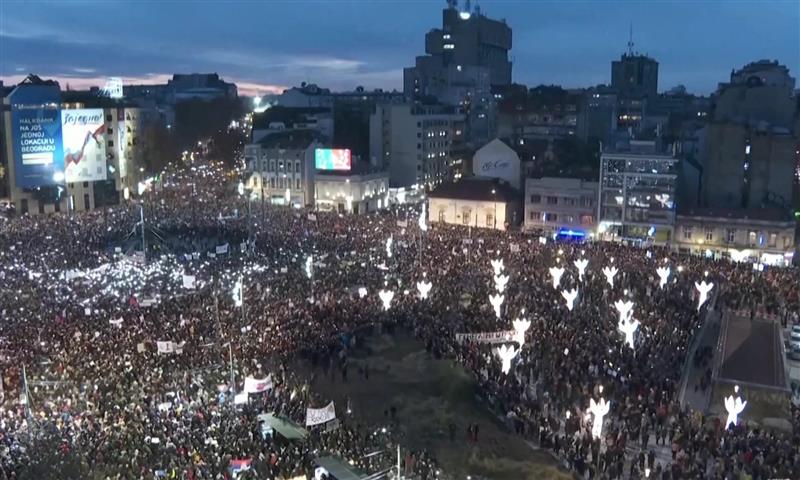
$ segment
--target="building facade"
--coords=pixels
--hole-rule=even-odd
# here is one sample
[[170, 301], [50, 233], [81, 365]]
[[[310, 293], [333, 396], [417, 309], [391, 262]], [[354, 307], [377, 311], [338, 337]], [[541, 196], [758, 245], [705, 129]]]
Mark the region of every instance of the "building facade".
[[358, 214], [373, 212], [388, 206], [388, 187], [389, 183], [388, 174], [384, 172], [347, 173], [341, 172], [317, 172], [315, 176], [315, 205], [318, 210]]
[[464, 159], [454, 158], [453, 154], [464, 135], [464, 116], [453, 107], [437, 106], [426, 106], [390, 103], [376, 105], [374, 113], [370, 116], [370, 162], [374, 167], [389, 172], [391, 187], [407, 187], [420, 184], [429, 189], [442, 182], [452, 180], [454, 169], [462, 163]]
[[480, 177], [494, 178], [503, 180], [517, 190], [521, 190], [521, 162], [517, 152], [499, 139], [495, 139], [478, 149], [473, 156], [472, 161], [473, 175]]
[[467, 178], [459, 181], [441, 185], [428, 194], [428, 217], [430, 223], [440, 223], [501, 230], [505, 230], [509, 227], [516, 225], [521, 220], [521, 212], [519, 196], [515, 190], [502, 181], [491, 179]]
[[715, 258], [729, 258], [736, 261], [746, 261], [770, 265], [785, 266], [791, 265], [796, 247], [796, 223], [785, 211], [778, 209], [756, 209], [752, 210], [723, 208], [717, 209], [702, 208], [683, 211], [676, 216], [676, 235], [672, 245], [677, 251]]
[[543, 178], [526, 178], [525, 186], [524, 229], [528, 231], [539, 231], [549, 233], [565, 233], [569, 236], [586, 238], [593, 237], [597, 226], [597, 203], [599, 183], [572, 178], [541, 177]]
[[293, 206], [298, 208], [314, 204], [315, 149], [323, 145], [321, 137], [318, 132], [311, 130], [288, 130], [273, 133], [264, 137], [257, 142], [245, 146], [245, 161], [250, 175], [247, 186], [256, 196], [271, 204]]
[[666, 244], [672, 240], [675, 220], [675, 201], [678, 159], [669, 154], [661, 153], [654, 142], [632, 141], [627, 145], [620, 145], [616, 148], [602, 153], [601, 158], [597, 212], [598, 224], [598, 233], [601, 239], [612, 240], [635, 240]]

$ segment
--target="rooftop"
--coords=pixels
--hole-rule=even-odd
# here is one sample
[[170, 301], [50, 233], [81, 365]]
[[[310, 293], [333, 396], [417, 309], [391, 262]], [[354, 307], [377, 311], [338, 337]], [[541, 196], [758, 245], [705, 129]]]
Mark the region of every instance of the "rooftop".
[[484, 201], [497, 201], [510, 202], [518, 200], [520, 195], [517, 191], [506, 182], [498, 179], [477, 177], [468, 177], [456, 182], [442, 184], [427, 195], [432, 198], [446, 198], [463, 200]]
[[270, 123], [279, 122], [289, 125], [299, 122], [305, 122], [308, 116], [326, 113], [331, 114], [331, 109], [318, 107], [298, 108], [287, 107], [278, 105], [270, 108], [260, 113], [255, 114], [253, 118], [253, 130], [267, 129]]
[[793, 222], [793, 218], [789, 212], [785, 210], [777, 208], [758, 208], [746, 209], [724, 208], [690, 208], [692, 209], [679, 210], [677, 215], [689, 217], [700, 217], [723, 218], [735, 220], [749, 220], [779, 222]]
[[286, 130], [268, 134], [257, 142], [262, 148], [271, 149], [306, 149], [313, 141], [322, 141], [322, 137], [317, 131], [309, 129], [300, 129], [296, 130]]

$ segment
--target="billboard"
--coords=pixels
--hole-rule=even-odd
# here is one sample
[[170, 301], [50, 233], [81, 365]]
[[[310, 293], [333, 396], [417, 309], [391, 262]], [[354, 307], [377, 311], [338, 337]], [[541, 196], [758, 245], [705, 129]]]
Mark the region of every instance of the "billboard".
[[351, 151], [348, 149], [331, 149], [317, 148], [315, 151], [315, 168], [318, 170], [340, 170], [349, 171], [351, 168]]
[[103, 109], [74, 109], [61, 111], [63, 148], [64, 152], [65, 181], [68, 183], [106, 180], [106, 147], [104, 114]]
[[14, 108], [12, 112], [12, 126], [14, 138], [15, 158], [15, 173], [16, 185], [21, 188], [34, 188], [63, 182], [64, 162], [62, 143], [60, 110], [43, 108]]
[[126, 139], [126, 130], [125, 132], [126, 124], [124, 114], [124, 109], [121, 108], [117, 110], [117, 116], [118, 122], [117, 127], [118, 133], [117, 144], [117, 153], [119, 174], [120, 178], [125, 178], [127, 175], [127, 163], [126, 152], [127, 148]]

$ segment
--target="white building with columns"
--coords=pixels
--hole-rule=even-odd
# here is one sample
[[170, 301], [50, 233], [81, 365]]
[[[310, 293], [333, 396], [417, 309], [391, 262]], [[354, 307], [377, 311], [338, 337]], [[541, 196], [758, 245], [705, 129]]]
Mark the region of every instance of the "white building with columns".
[[492, 179], [469, 177], [456, 182], [442, 184], [428, 194], [428, 215], [430, 223], [442, 223], [480, 228], [490, 228], [500, 230], [504, 230], [519, 223], [521, 219], [521, 204], [519, 193], [507, 183], [497, 179]]

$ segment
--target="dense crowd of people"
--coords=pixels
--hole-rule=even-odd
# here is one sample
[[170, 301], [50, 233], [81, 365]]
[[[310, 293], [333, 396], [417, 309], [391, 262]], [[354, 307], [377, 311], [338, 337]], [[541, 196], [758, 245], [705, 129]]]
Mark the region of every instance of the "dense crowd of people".
[[[313, 428], [304, 442], [263, 437], [257, 415], [267, 412], [303, 425], [307, 409], [327, 404], [289, 364], [299, 355], [321, 359], [347, 358], [343, 335], [369, 325], [398, 325], [413, 331], [435, 357], [453, 359], [473, 374], [483, 395], [516, 433], [547, 449], [581, 478], [659, 478], [800, 478], [800, 412], [792, 410], [793, 432], [781, 433], [742, 424], [730, 428], [679, 405], [681, 374], [708, 307], [776, 314], [785, 322], [796, 321], [800, 306], [800, 273], [795, 269], [753, 270], [749, 265], [682, 256], [661, 248], [638, 248], [606, 243], [555, 243], [512, 232], [475, 231], [436, 225], [422, 232], [410, 207], [358, 216], [271, 207], [236, 192], [235, 178], [209, 165], [167, 175], [138, 205], [124, 205], [88, 213], [13, 218], [1, 230], [0, 348], [4, 393], [0, 424], [0, 464], [3, 478], [170, 478], [189, 479], [306, 477], [318, 457], [330, 453], [370, 472], [390, 469], [400, 434], [367, 425], [338, 408], [339, 428]], [[455, 333], [508, 331], [518, 317], [530, 320], [524, 346], [506, 374], [491, 344], [456, 340]], [[422, 479], [451, 478], [425, 450], [406, 462], [405, 476]], [[634, 301], [634, 317], [641, 323], [632, 349], [618, 330], [615, 300]], [[174, 239], [171, 255], [162, 243], [152, 242], [146, 261], [125, 255], [141, 229]], [[491, 261], [502, 258], [509, 279], [499, 317], [487, 300], [495, 291]], [[589, 398], [611, 401], [601, 438], [592, 437]], [[250, 395], [246, 404], [234, 403], [245, 377], [273, 379], [270, 390]], [[714, 282], [714, 300], [698, 311], [695, 281]], [[210, 236], [230, 242], [225, 254], [201, 250], [197, 238]], [[560, 290], [575, 287], [580, 292], [574, 310], [567, 310]], [[553, 288], [548, 268], [559, 265], [566, 269], [558, 288]], [[670, 283], [660, 289], [656, 267], [671, 267]], [[415, 283], [425, 280], [433, 285], [428, 299], [420, 299]], [[600, 270], [608, 265], [619, 268], [612, 287]], [[179, 345], [175, 353], [158, 353], [157, 341]], [[232, 291], [240, 279], [243, 307], [235, 306]], [[655, 450], [665, 444], [672, 453], [668, 461], [658, 460]], [[581, 257], [590, 263], [582, 279], [573, 263]], [[378, 291], [394, 291], [390, 307], [385, 309]], [[183, 284], [185, 274], [197, 281], [193, 289]], [[243, 462], [250, 470], [235, 472]], [[392, 236], [391, 255], [385, 241]]]

